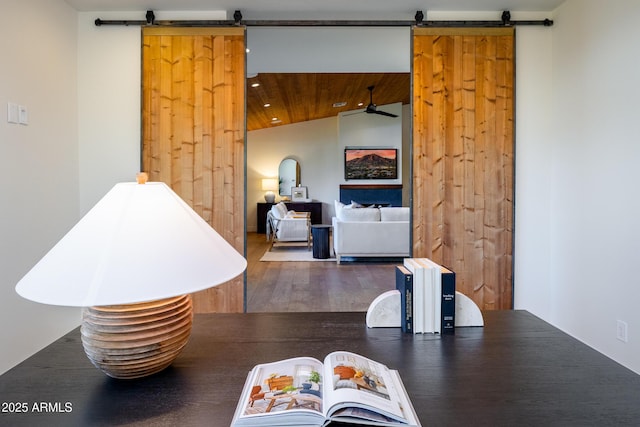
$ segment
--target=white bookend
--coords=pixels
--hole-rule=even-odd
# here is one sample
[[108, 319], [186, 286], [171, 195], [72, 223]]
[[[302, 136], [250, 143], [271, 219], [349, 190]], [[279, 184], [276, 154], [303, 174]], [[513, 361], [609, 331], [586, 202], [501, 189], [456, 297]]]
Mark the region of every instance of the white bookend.
[[482, 312], [473, 300], [460, 292], [456, 291], [455, 304], [456, 302], [455, 313], [455, 327], [465, 327], [484, 326], [484, 322]]
[[371, 328], [378, 327], [401, 327], [400, 292], [397, 290], [389, 290], [376, 297], [367, 310], [366, 319], [367, 326]]

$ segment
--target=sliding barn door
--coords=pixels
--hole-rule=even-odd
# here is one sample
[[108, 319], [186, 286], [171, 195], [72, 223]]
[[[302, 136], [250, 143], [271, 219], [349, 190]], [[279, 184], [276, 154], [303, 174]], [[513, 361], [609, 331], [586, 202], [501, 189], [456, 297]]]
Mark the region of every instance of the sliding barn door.
[[[150, 180], [165, 182], [213, 227], [221, 235], [243, 255], [245, 230], [244, 214], [245, 76], [245, 32], [243, 28], [144, 28], [142, 47], [142, 111], [142, 169], [150, 174]], [[244, 310], [244, 280], [241, 276], [230, 282], [194, 295], [194, 308], [196, 312], [239, 312]]]
[[448, 267], [456, 273], [457, 289], [474, 300], [481, 309], [512, 309], [512, 298], [514, 131], [514, 33], [512, 28], [484, 29], [416, 28], [413, 33], [413, 250], [413, 257], [427, 257]]

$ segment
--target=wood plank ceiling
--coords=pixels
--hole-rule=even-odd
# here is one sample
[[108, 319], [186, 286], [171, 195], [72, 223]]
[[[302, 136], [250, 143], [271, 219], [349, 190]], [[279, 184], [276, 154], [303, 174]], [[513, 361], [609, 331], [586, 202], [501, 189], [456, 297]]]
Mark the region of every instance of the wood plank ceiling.
[[[369, 86], [375, 86], [373, 93], [373, 102], [379, 106], [399, 102], [407, 105], [410, 101], [410, 73], [262, 73], [247, 79], [247, 131], [255, 130], [336, 116], [339, 112], [363, 109], [369, 104]], [[346, 103], [342, 106], [334, 107], [334, 103]]]

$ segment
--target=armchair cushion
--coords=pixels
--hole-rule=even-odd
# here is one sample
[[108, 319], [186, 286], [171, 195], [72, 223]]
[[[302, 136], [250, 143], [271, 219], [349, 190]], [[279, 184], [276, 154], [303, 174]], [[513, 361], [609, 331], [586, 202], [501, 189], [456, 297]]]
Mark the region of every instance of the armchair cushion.
[[271, 210], [275, 219], [282, 219], [286, 217], [288, 213], [287, 207], [286, 206], [283, 202], [279, 202], [279, 203], [273, 206], [272, 206]]
[[276, 232], [277, 239], [281, 241], [307, 241], [309, 233], [309, 226], [307, 218], [292, 218], [284, 217], [279, 223]]
[[295, 216], [295, 212], [290, 212], [281, 218], [276, 218], [276, 206], [275, 204], [267, 214], [267, 222], [266, 227], [267, 235], [267, 239], [271, 241], [272, 245], [277, 242], [307, 242], [308, 247], [310, 244], [310, 223], [308, 214]]

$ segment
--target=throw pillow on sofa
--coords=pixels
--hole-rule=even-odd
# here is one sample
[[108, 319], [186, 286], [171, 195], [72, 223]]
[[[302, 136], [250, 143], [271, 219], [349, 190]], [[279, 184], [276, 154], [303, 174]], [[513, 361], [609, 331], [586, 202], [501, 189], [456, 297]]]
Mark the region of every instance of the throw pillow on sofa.
[[380, 210], [380, 216], [381, 221], [410, 221], [410, 207], [381, 207]]
[[345, 209], [349, 209], [353, 208], [352, 204], [346, 205], [339, 201], [335, 200], [334, 199], [335, 217], [340, 218], [342, 210]]
[[334, 200], [334, 204], [335, 216], [338, 217], [340, 216], [341, 212], [345, 205], [342, 203], [336, 200]]
[[378, 208], [389, 205], [387, 204], [374, 204], [366, 205], [356, 202], [352, 200], [351, 202], [351, 206], [354, 208]]
[[361, 209], [342, 209], [340, 216], [337, 216], [338, 220], [345, 221], [380, 221], [380, 209], [376, 208], [363, 208]]

